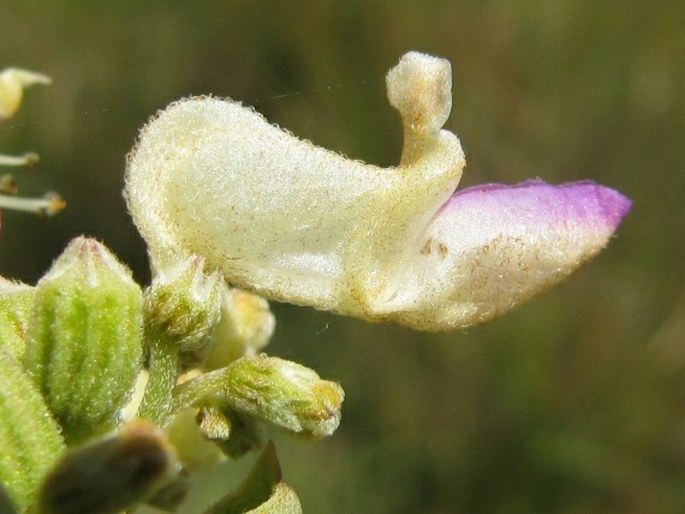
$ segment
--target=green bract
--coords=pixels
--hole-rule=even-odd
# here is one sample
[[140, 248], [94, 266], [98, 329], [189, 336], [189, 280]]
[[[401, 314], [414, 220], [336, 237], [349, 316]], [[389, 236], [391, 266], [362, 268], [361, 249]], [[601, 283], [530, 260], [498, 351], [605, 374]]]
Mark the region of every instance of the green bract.
[[72, 241], [67, 248], [37, 285], [34, 305], [28, 333], [28, 346], [25, 360], [27, 368], [62, 427], [68, 442], [81, 441], [91, 436], [107, 432], [117, 425], [119, 411], [127, 402], [142, 361], [142, 294], [140, 288], [132, 279], [129, 271], [101, 244], [91, 239], [81, 237]]
[[301, 514], [302, 510], [298, 497], [292, 489], [281, 481], [282, 475], [273, 443], [269, 442], [247, 478], [235, 492], [225, 497], [204, 513], [207, 514]]

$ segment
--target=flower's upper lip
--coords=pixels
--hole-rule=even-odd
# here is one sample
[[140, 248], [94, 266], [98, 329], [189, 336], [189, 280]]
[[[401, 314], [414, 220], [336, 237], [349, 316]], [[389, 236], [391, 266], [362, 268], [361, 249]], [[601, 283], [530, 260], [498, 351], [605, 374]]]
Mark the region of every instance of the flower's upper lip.
[[431, 330], [446, 330], [479, 323], [503, 313], [557, 283], [586, 261], [598, 253], [607, 243], [631, 206], [631, 201], [617, 191], [588, 180], [552, 185], [540, 180], [529, 180], [515, 185], [483, 184], [456, 191], [437, 211], [414, 246], [414, 252], [374, 308], [379, 312], [387, 312], [387, 318], [401, 312], [402, 321], [415, 327]]

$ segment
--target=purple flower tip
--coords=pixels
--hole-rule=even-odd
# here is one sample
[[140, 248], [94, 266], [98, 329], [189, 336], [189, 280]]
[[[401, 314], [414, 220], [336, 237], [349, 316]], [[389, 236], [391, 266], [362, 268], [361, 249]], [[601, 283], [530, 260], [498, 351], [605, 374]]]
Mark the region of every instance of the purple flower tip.
[[414, 325], [434, 329], [447, 329], [479, 323], [502, 313], [556, 284], [585, 262], [594, 256], [605, 246], [631, 206], [630, 200], [616, 191], [589, 181], [575, 182], [554, 186], [539, 180], [531, 180], [516, 185], [486, 184], [459, 190], [440, 208], [420, 238], [415, 258], [403, 278], [402, 286], [385, 307], [389, 310], [402, 310]]
[[509, 215], [520, 215], [526, 218], [535, 213], [549, 221], [579, 222], [583, 221], [592, 224], [603, 225], [613, 232], [630, 210], [632, 203], [629, 199], [617, 191], [589, 180], [570, 182], [555, 186], [538, 179], [533, 179], [512, 185], [493, 183], [483, 184], [456, 191], [442, 209], [451, 209], [469, 208], [475, 202], [480, 210], [485, 210], [490, 206]]

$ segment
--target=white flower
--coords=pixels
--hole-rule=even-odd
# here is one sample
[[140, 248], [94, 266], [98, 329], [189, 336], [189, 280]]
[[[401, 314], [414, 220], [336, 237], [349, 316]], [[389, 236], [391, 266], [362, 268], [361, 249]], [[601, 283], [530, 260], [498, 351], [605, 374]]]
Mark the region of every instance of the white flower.
[[186, 255], [203, 255], [209, 267], [220, 268], [231, 284], [274, 299], [379, 321], [391, 320], [424, 330], [444, 330], [467, 326], [497, 316], [557, 282], [602, 249], [631, 204], [616, 191], [587, 182], [554, 187], [535, 181], [508, 188], [497, 184], [454, 192], [466, 162], [457, 136], [442, 128], [451, 110], [451, 70], [449, 61], [410, 51], [387, 75], [388, 99], [402, 117], [405, 140], [400, 165], [384, 169], [349, 159], [301, 140], [270, 124], [256, 112], [233, 101], [196, 96], [175, 102], [146, 124], [128, 160], [125, 194], [134, 221], [147, 241], [154, 268], [163, 269]]

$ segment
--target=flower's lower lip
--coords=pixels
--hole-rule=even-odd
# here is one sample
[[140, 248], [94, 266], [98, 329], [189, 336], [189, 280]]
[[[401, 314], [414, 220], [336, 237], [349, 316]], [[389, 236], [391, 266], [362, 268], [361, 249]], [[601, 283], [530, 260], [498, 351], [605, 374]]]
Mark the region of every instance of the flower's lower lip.
[[531, 180], [516, 185], [487, 184], [464, 189], [457, 192], [439, 209], [420, 238], [413, 258], [396, 284], [396, 288], [383, 307], [390, 311], [407, 311], [402, 315], [411, 319], [416, 326], [425, 326], [434, 331], [468, 326], [499, 315], [559, 282], [604, 247], [631, 206], [630, 201], [618, 192], [590, 181], [575, 182], [554, 186], [539, 180]]

